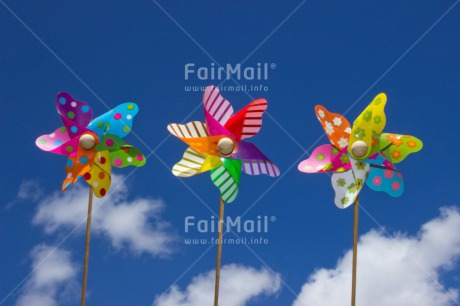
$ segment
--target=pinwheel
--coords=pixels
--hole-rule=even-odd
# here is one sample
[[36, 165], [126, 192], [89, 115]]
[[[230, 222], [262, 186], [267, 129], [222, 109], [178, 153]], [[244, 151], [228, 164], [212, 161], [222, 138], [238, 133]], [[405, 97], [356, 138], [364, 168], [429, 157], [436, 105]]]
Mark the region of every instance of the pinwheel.
[[189, 177], [203, 172], [210, 171], [211, 180], [220, 191], [221, 196], [220, 204], [216, 277], [215, 306], [218, 304], [219, 279], [222, 241], [222, 229], [224, 210], [224, 202], [229, 203], [235, 200], [238, 193], [241, 171], [251, 175], [265, 174], [274, 177], [279, 176], [279, 170], [255, 145], [244, 140], [253, 136], [260, 130], [262, 122], [262, 116], [267, 107], [267, 101], [263, 99], [257, 99], [251, 102], [244, 108], [235, 114], [231, 105], [220, 93], [217, 87], [209, 86], [204, 90], [203, 103], [206, 123], [195, 121], [183, 125], [177, 124], [168, 125], [169, 132], [189, 145], [182, 158], [172, 169], [173, 174], [180, 177]]
[[134, 103], [124, 103], [109, 111], [92, 121], [92, 110], [86, 102], [76, 100], [69, 93], [62, 92], [57, 95], [56, 107], [64, 125], [48, 135], [40, 136], [36, 141], [36, 146], [45, 151], [68, 156], [66, 167], [66, 176], [62, 185], [62, 190], [66, 190], [79, 180], [83, 178], [90, 186], [88, 209], [83, 281], [81, 306], [85, 304], [85, 298], [89, 249], [92, 203], [93, 193], [100, 198], [104, 197], [108, 192], [111, 182], [111, 165], [121, 168], [131, 165], [139, 167], [145, 165], [145, 157], [138, 149], [128, 144], [122, 139], [131, 131], [133, 119], [138, 112], [138, 106]]
[[394, 197], [400, 196], [404, 190], [403, 178], [400, 172], [396, 170], [393, 164], [398, 163], [405, 159], [408, 154], [420, 151], [423, 145], [420, 140], [412, 136], [387, 133], [382, 132], [386, 123], [384, 109], [387, 99], [385, 93], [378, 94], [374, 99], [358, 117], [354, 122], [352, 128], [345, 117], [338, 114], [332, 113], [322, 106], [316, 106], [315, 112], [329, 139], [331, 144], [321, 145], [314, 150], [309, 158], [299, 164], [298, 169], [303, 172], [310, 173], [332, 173], [332, 184], [335, 191], [335, 204], [340, 208], [345, 208], [354, 203], [354, 232], [353, 255], [352, 284], [352, 305], [355, 306], [357, 251], [358, 221], [359, 202], [357, 197], [365, 181], [372, 190], [383, 191]]

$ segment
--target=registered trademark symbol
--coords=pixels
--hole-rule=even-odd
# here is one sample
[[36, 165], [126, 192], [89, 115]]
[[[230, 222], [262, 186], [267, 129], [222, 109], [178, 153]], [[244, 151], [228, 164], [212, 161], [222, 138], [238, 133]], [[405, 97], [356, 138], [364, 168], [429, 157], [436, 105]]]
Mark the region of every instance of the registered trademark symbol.
[[270, 66], [270, 67], [272, 70], [276, 69], [276, 64], [275, 63], [271, 63]]
[[270, 219], [271, 222], [275, 222], [276, 221], [276, 217], [275, 216], [271, 216]]

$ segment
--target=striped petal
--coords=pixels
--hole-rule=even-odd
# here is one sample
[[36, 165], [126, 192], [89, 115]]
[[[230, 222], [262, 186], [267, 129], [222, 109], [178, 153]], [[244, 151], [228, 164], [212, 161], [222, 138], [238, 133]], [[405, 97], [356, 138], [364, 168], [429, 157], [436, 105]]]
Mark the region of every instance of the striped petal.
[[225, 128], [234, 136], [237, 141], [253, 136], [258, 133], [261, 127], [262, 123], [262, 116], [267, 108], [268, 104], [265, 99], [256, 99], [248, 104], [247, 106], [238, 112], [229, 119], [225, 125]]
[[218, 156], [222, 156], [218, 150], [218, 143], [222, 138], [227, 137], [226, 135], [208, 136], [205, 124], [197, 121], [194, 122], [191, 122], [184, 125], [176, 124], [171, 124], [167, 127], [169, 132], [180, 139], [187, 144], [196, 151], [197, 151], [203, 154]]
[[233, 110], [232, 106], [226, 99], [221, 96], [219, 89], [215, 86], [208, 86], [203, 93], [203, 97], [202, 101], [204, 106], [205, 111], [209, 113], [215, 120], [223, 126], [227, 121], [233, 114]]
[[381, 93], [374, 98], [374, 99], [365, 109], [358, 117], [354, 122], [350, 138], [349, 152], [351, 156], [356, 157], [352, 154], [351, 149], [352, 144], [358, 141], [364, 141], [367, 145], [368, 149], [366, 154], [359, 159], [364, 159], [372, 154], [372, 148], [375, 143], [373, 140], [373, 137], [381, 133], [386, 123], [386, 116], [384, 110], [386, 104], [387, 98], [384, 93]]
[[277, 166], [268, 159], [254, 144], [244, 141], [240, 141], [238, 145], [238, 149], [236, 153], [230, 158], [234, 159], [241, 160], [243, 165], [242, 170], [249, 175], [253, 175], [264, 174], [275, 177], [280, 175], [280, 172]]
[[198, 121], [194, 121], [188, 123], [184, 125], [178, 124], [169, 124], [167, 127], [168, 131], [173, 135], [181, 139], [186, 138], [192, 138], [205, 137], [209, 136], [209, 135], [206, 128], [206, 124]]
[[315, 113], [332, 145], [340, 149], [344, 149], [348, 144], [349, 139], [351, 130], [350, 125], [347, 119], [341, 115], [334, 113], [329, 112], [326, 108], [318, 104], [315, 108]]
[[244, 159], [254, 159], [258, 160], [261, 159], [265, 160], [269, 160], [254, 144], [244, 141], [240, 141], [238, 145], [238, 148], [236, 153], [232, 155], [232, 158], [241, 160]]
[[227, 203], [231, 203], [236, 197], [238, 193], [238, 188], [240, 179], [241, 169], [242, 164], [241, 161], [223, 158], [222, 160], [223, 164], [217, 168], [211, 170], [211, 179], [215, 186], [219, 188], [223, 201]]
[[94, 193], [96, 197], [100, 198], [104, 197], [107, 193], [110, 187], [111, 183], [111, 168], [110, 157], [109, 152], [105, 151], [101, 152], [97, 152], [96, 156], [93, 163], [91, 170], [83, 176], [86, 181], [93, 189]]
[[265, 174], [270, 176], [272, 177], [276, 177], [280, 175], [280, 171], [276, 165], [270, 161], [268, 160], [242, 160], [242, 169], [246, 174], [253, 175]]
[[211, 115], [205, 110], [205, 114], [206, 128], [208, 133], [213, 136], [218, 135], [227, 135], [233, 137], [233, 135]]
[[183, 158], [177, 163], [173, 167], [172, 171], [175, 176], [184, 177], [190, 177], [197, 174], [219, 167], [222, 163], [219, 157], [208, 155], [203, 154], [196, 151], [189, 147], [184, 153]]

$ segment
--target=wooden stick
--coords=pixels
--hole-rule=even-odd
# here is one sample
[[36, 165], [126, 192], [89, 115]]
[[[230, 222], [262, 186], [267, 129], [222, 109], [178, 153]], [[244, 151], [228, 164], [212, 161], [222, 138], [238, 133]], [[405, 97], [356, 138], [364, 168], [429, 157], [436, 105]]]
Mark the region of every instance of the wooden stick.
[[87, 222], [86, 235], [85, 254], [84, 261], [84, 265], [83, 276], [82, 287], [81, 302], [81, 306], [84, 306], [85, 304], [86, 287], [87, 283], [88, 261], [89, 259], [90, 233], [91, 223], [92, 205], [93, 195], [93, 190], [91, 186], [90, 188], [88, 204]]
[[359, 201], [358, 197], [357, 197], [354, 204], [354, 220], [353, 241], [353, 253], [352, 274], [352, 289], [351, 306], [355, 306], [356, 300], [356, 282], [357, 262], [357, 258], [358, 236], [358, 227], [359, 205]]
[[222, 247], [223, 239], [222, 241], [223, 233], [223, 228], [224, 210], [224, 206], [225, 204], [221, 196], [220, 201], [220, 210], [219, 214], [218, 233], [217, 255], [216, 264], [216, 268], [215, 289], [214, 306], [218, 306], [219, 294], [220, 273], [221, 263]]

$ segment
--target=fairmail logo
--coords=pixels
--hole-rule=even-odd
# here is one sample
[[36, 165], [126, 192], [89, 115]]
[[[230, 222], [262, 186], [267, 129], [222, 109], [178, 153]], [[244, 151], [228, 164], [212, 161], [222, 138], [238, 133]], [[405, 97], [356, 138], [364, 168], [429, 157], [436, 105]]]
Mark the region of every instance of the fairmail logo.
[[218, 81], [234, 79], [238, 80], [255, 81], [268, 80], [270, 70], [274, 70], [276, 68], [276, 64], [272, 63], [258, 63], [254, 66], [247, 66], [243, 67], [240, 63], [233, 65], [229, 63], [222, 66], [218, 66], [214, 63], [212, 63], [208, 66], [198, 66], [194, 63], [187, 63], [184, 67], [184, 74], [185, 80], [195, 79], [200, 80], [213, 81], [217, 80]]
[[[222, 227], [224, 232], [249, 233], [268, 233], [269, 229], [269, 224], [276, 221], [276, 216], [258, 216], [253, 219], [244, 219], [239, 216], [234, 218], [227, 216], [223, 221]], [[217, 233], [219, 228], [219, 220], [213, 216], [208, 219], [198, 219], [193, 216], [187, 216], [184, 220], [184, 229], [185, 233], [197, 232], [200, 233]]]

